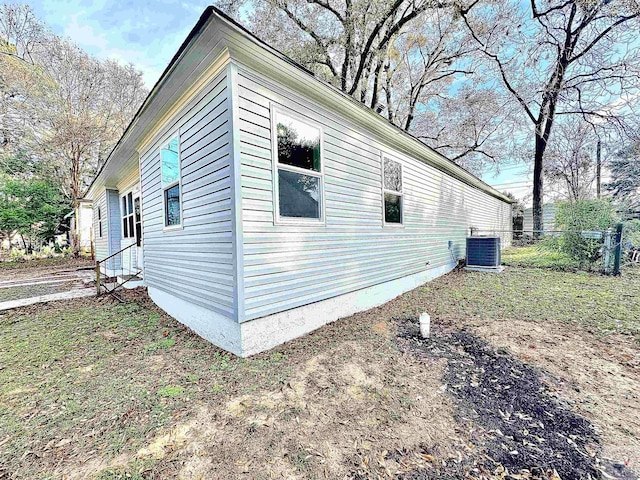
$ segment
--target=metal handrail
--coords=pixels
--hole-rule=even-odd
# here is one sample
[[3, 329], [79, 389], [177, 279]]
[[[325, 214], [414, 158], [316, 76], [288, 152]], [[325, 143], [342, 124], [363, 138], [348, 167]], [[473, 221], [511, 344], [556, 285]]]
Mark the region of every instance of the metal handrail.
[[[102, 266], [106, 264], [107, 261], [113, 259], [118, 256], [120, 256], [120, 276], [124, 277], [125, 273], [122, 258], [124, 252], [137, 246], [137, 243], [133, 243], [125, 247], [103, 259], [96, 262], [95, 273], [96, 271], [96, 290], [98, 297], [101, 293], [102, 281]], [[110, 290], [105, 281], [104, 285], [106, 292], [110, 292], [115, 296], [115, 290], [122, 286], [143, 271], [136, 266], [135, 273], [131, 263], [132, 257], [131, 253], [128, 257], [129, 259], [129, 263], [127, 271], [128, 278], [120, 283], [116, 281], [114, 286]], [[105, 266], [105, 270], [104, 274], [105, 278], [110, 278], [107, 274], [107, 270], [108, 266]], [[116, 271], [115, 265], [113, 270]], [[117, 280], [118, 275], [115, 275]]]
[[136, 247], [137, 245], [138, 244], [134, 243], [130, 245], [129, 245], [114, 253], [108, 256], [101, 260], [97, 261], [97, 263], [104, 263], [105, 261], [110, 259], [123, 252], [128, 249], [133, 248], [131, 247]]

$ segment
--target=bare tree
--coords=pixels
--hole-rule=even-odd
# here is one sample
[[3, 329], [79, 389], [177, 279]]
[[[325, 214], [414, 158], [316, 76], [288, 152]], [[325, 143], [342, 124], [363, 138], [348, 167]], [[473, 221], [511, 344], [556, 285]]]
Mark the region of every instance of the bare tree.
[[[263, 2], [252, 3], [253, 12], [250, 18], [254, 31], [265, 40], [279, 48], [318, 75], [333, 83], [344, 91], [362, 100], [379, 97], [381, 83], [377, 81], [388, 57], [389, 50], [412, 49], [417, 43], [424, 47], [421, 52], [432, 60], [425, 59], [425, 66], [432, 69], [439, 62], [449, 71], [452, 60], [462, 52], [456, 52], [452, 45], [461, 43], [454, 36], [454, 24], [459, 22], [454, 10], [444, 3], [432, 0], [396, 0], [392, 1], [374, 0], [347, 0], [343, 3], [326, 0], [267, 0]], [[404, 45], [396, 44], [397, 36], [409, 32]], [[237, 12], [237, 5], [243, 1], [231, 2]], [[425, 24], [433, 28], [424, 28]]]
[[477, 0], [460, 9], [460, 13], [477, 44], [480, 54], [487, 59], [500, 82], [520, 106], [525, 117], [532, 127], [533, 161], [533, 213], [535, 230], [542, 230], [543, 180], [544, 157], [557, 116], [579, 115], [588, 123], [602, 125], [607, 123], [623, 130], [627, 127], [620, 109], [611, 107], [617, 100], [624, 99], [627, 109], [636, 100], [627, 94], [636, 92], [639, 79], [639, 54], [636, 40], [639, 26], [640, 7], [636, 1], [580, 0], [531, 0], [528, 8], [523, 7], [522, 2], [494, 3]]
[[[466, 29], [455, 2], [428, 0], [348, 0], [344, 2], [332, 0], [219, 0], [218, 5], [237, 17], [241, 6], [250, 5], [250, 27], [260, 37], [303, 65], [319, 77], [328, 81], [372, 108], [398, 126], [415, 134], [428, 144], [446, 154], [454, 153], [455, 161], [467, 167], [472, 165], [478, 172], [483, 163], [498, 161], [499, 150], [489, 146], [489, 136], [501, 122], [496, 115], [489, 119], [494, 102], [482, 109], [479, 102], [472, 106], [473, 100], [488, 97], [488, 93], [470, 96], [468, 90], [462, 91], [451, 86], [472, 77], [478, 86], [482, 84], [469, 54], [477, 47]], [[436, 133], [450, 124], [452, 115], [456, 117], [461, 128], [463, 122], [459, 113], [460, 107], [453, 99], [463, 95], [465, 120], [475, 125], [475, 133], [459, 128], [455, 134]], [[481, 118], [469, 118], [477, 113]]]
[[577, 201], [592, 198], [594, 193], [594, 182], [596, 175], [596, 167], [595, 160], [598, 138], [591, 126], [578, 118], [573, 118], [566, 122], [558, 124], [551, 137], [551, 141], [545, 155], [544, 175], [561, 200]]
[[101, 61], [89, 55], [71, 42], [52, 33], [36, 18], [28, 7], [5, 5], [0, 10], [0, 125], [0, 130], [3, 143], [0, 147], [0, 155], [22, 155], [39, 165], [39, 172], [56, 178], [61, 190], [75, 209], [98, 169], [122, 133], [146, 95], [141, 74], [131, 66], [124, 66], [112, 61]]
[[509, 147], [509, 143], [504, 140], [510, 133], [513, 104], [503, 95], [494, 89], [475, 83], [469, 83], [458, 88], [455, 95], [440, 95], [429, 104], [429, 108], [417, 120], [413, 133], [439, 152], [473, 172], [480, 173], [486, 165], [497, 165], [505, 157], [512, 157]]
[[[389, 120], [407, 131], [411, 130], [416, 119], [417, 107], [439, 98], [447, 91], [454, 80], [473, 73], [470, 67], [463, 66], [460, 60], [473, 50], [468, 36], [456, 35], [460, 30], [460, 22], [452, 9], [437, 8], [425, 13], [424, 16], [429, 28], [425, 28], [425, 24], [411, 23], [393, 39], [385, 52], [379, 52], [376, 69], [374, 70], [373, 81], [369, 89], [362, 89], [361, 94], [370, 91], [370, 99], [365, 95], [361, 100], [369, 103], [371, 107], [381, 112], [385, 111]], [[386, 104], [379, 104], [380, 76], [384, 77], [382, 88], [385, 94]], [[380, 74], [381, 65], [385, 75]]]
[[46, 26], [37, 18], [29, 5], [11, 4], [0, 5], [0, 37], [5, 47], [9, 45], [13, 46], [13, 50], [3, 49], [3, 55], [11, 55], [24, 62], [35, 63], [32, 54], [35, 50], [40, 48], [45, 38]]
[[10, 106], [21, 98], [24, 92], [19, 88], [19, 82], [28, 83], [32, 81], [34, 60], [33, 52], [42, 47], [42, 43], [45, 38], [46, 29], [43, 23], [38, 20], [28, 5], [11, 5], [5, 4], [0, 6], [0, 66], [4, 67], [0, 71], [0, 147], [7, 149], [11, 147], [12, 141], [21, 135], [21, 121], [13, 115]]

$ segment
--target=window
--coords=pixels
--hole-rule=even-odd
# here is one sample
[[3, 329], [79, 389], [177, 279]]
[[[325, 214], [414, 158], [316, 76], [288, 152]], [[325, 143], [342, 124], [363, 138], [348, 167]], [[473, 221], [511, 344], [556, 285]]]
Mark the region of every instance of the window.
[[384, 224], [403, 224], [403, 219], [402, 169], [400, 163], [385, 157], [383, 160], [383, 185], [384, 207]]
[[133, 196], [132, 191], [122, 197], [122, 212], [123, 234], [123, 238], [135, 238], [134, 222], [133, 201]]
[[180, 178], [180, 161], [179, 140], [177, 135], [161, 148], [161, 170], [164, 205], [164, 221], [165, 227], [176, 227], [181, 225]]
[[316, 220], [321, 221], [323, 217], [322, 202], [321, 132], [319, 128], [309, 125], [290, 116], [276, 112], [275, 119], [277, 133], [276, 148], [276, 170], [275, 174], [277, 185], [277, 217], [282, 220]]
[[101, 209], [99, 206], [97, 210], [98, 222], [99, 238], [102, 238], [103, 234], [102, 225], [102, 220]]

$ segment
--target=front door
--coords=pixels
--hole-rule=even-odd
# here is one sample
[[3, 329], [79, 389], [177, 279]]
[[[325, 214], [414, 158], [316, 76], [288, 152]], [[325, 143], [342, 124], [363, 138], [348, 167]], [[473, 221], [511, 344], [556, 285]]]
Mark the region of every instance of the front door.
[[134, 212], [135, 230], [136, 248], [136, 252], [137, 266], [139, 270], [143, 270], [142, 240], [142, 234], [141, 211], [141, 206], [140, 195], [134, 197]]
[[139, 193], [135, 193], [131, 191], [121, 197], [122, 229], [121, 249], [134, 244], [135, 246], [124, 251], [122, 257], [122, 267], [125, 274], [132, 274], [139, 270], [142, 270], [142, 241], [141, 206]]

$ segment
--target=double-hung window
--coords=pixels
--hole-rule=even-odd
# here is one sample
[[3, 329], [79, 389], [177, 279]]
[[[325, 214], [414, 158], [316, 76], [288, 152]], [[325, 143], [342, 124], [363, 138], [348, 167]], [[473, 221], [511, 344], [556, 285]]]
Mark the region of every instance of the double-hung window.
[[178, 136], [175, 136], [166, 144], [162, 147], [160, 152], [161, 162], [161, 169], [163, 196], [164, 214], [164, 227], [181, 227], [181, 202], [180, 169], [180, 146]]
[[403, 204], [402, 181], [402, 167], [400, 163], [385, 157], [383, 159], [383, 190], [384, 212], [384, 223], [402, 225], [403, 223]]
[[122, 212], [123, 234], [123, 238], [135, 238], [134, 221], [133, 196], [132, 192], [129, 192], [128, 194], [121, 197], [122, 203]]
[[285, 222], [298, 221], [323, 222], [322, 193], [323, 173], [322, 175], [321, 129], [293, 116], [276, 111], [274, 115], [276, 135], [275, 144], [275, 161], [274, 174], [276, 187], [275, 198], [277, 220]]

